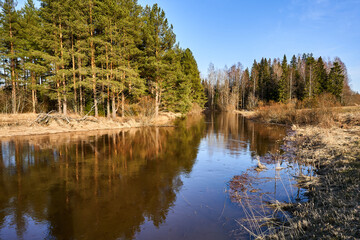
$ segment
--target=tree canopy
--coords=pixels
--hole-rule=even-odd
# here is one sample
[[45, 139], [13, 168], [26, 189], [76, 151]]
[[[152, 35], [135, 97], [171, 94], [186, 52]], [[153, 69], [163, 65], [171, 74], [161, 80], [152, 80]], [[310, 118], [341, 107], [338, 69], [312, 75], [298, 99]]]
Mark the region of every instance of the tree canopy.
[[[255, 107], [259, 101], [266, 103], [271, 101], [276, 102], [287, 102], [295, 100], [303, 100], [307, 98], [312, 98], [325, 93], [333, 94], [343, 104], [349, 92], [348, 78], [345, 65], [338, 57], [331, 61], [329, 60], [325, 62], [322, 57], [315, 59], [312, 54], [304, 54], [297, 56], [293, 55], [289, 63], [285, 54], [282, 59], [270, 59], [262, 58], [259, 63], [255, 60], [251, 69], [243, 69], [239, 63], [233, 66], [229, 69], [220, 69], [215, 71], [214, 66], [210, 64], [208, 76], [204, 81], [205, 92], [208, 98], [207, 106], [211, 108], [226, 109], [251, 108]], [[240, 76], [233, 81], [234, 71]], [[222, 96], [228, 95], [225, 102]]]
[[157, 115], [159, 111], [168, 111], [187, 112], [195, 102], [202, 107], [206, 101], [196, 61], [190, 49], [183, 49], [177, 44], [173, 26], [168, 22], [165, 12], [157, 5], [142, 7], [134, 0], [90, 0], [86, 1], [76, 0], [40, 0], [40, 9], [36, 8], [32, 0], [28, 0], [22, 9], [16, 11], [16, 2], [12, 0], [2, 0], [1, 4], [0, 27], [1, 36], [0, 43], [0, 90], [1, 112], [40, 112], [56, 110], [65, 114], [69, 111], [82, 114], [92, 110], [95, 116], [102, 115], [113, 116], [139, 113], [143, 102], [151, 102], [154, 114]]

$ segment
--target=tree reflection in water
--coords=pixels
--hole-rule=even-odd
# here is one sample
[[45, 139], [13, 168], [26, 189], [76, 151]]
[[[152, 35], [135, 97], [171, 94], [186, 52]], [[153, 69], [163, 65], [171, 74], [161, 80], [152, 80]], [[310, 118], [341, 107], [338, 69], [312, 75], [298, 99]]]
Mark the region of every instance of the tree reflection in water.
[[253, 156], [258, 155], [263, 156], [269, 152], [274, 153], [278, 150], [281, 144], [280, 140], [286, 135], [286, 130], [284, 127], [276, 125], [267, 125], [247, 120], [243, 117], [239, 115], [230, 113], [225, 113], [223, 114], [217, 114], [209, 115], [207, 119], [209, 123], [207, 138], [209, 146], [221, 148], [229, 150], [231, 154], [239, 154], [239, 152], [245, 152], [249, 150]]
[[[221, 148], [234, 155], [249, 151], [252, 155], [261, 155], [278, 150], [280, 143], [275, 142], [285, 136], [285, 130], [274, 126], [266, 126], [247, 121], [235, 114], [222, 114], [203, 117], [190, 117], [185, 121], [179, 121], [177, 128], [151, 128], [85, 133], [53, 134], [55, 135], [14, 138], [0, 141], [0, 238], [30, 238], [34, 236], [51, 239], [131, 239], [135, 237], [144, 222], [151, 221], [157, 228], [164, 224], [171, 208], [173, 208], [179, 191], [183, 184], [181, 176], [190, 174], [196, 161], [201, 140], [206, 141], [208, 149]], [[220, 189], [219, 194], [224, 194]], [[219, 218], [218, 212], [215, 219]]]
[[205, 127], [204, 120], [200, 119], [190, 127], [182, 126], [178, 128], [157, 128], [133, 129], [126, 131], [91, 134], [66, 134], [14, 139], [2, 143], [0, 149], [0, 193], [0, 229], [7, 228], [5, 219], [11, 217], [11, 224], [15, 225], [17, 237], [26, 236], [26, 221], [25, 216], [30, 216], [38, 222], [46, 223], [49, 227], [48, 238], [71, 239], [85, 238], [98, 239], [132, 238], [146, 218], [151, 220], [157, 227], [164, 222], [169, 209], [176, 197], [176, 193], [182, 184], [179, 177], [181, 173], [190, 172], [194, 163], [197, 153], [197, 149]]

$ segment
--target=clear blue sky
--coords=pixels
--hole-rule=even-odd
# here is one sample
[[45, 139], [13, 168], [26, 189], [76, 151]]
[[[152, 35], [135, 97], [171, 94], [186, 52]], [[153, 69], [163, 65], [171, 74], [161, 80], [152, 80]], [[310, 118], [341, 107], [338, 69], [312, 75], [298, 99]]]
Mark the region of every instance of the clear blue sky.
[[[217, 68], [228, 67], [235, 63], [240, 62], [246, 67], [251, 67], [254, 59], [282, 57], [285, 53], [290, 58], [293, 54], [304, 53], [313, 53], [315, 57], [321, 56], [326, 59], [332, 59], [336, 56], [340, 57], [345, 63], [351, 80], [350, 84], [354, 90], [360, 92], [360, 0], [246, 0], [138, 0], [142, 6], [156, 4], [163, 8], [170, 23], [174, 24], [174, 30], [181, 47], [191, 49], [198, 63], [199, 68], [203, 76], [207, 76], [207, 70], [210, 62], [214, 63]], [[25, 0], [18, 0], [20, 7]]]

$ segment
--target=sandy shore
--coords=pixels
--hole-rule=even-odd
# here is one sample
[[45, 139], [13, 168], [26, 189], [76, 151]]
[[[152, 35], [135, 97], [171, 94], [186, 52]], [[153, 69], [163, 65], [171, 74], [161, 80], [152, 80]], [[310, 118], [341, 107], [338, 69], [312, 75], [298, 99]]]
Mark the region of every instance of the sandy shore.
[[[69, 115], [65, 118], [56, 118], [50, 119], [50, 121], [46, 123], [38, 123], [39, 115], [28, 113], [26, 114], [8, 114], [10, 115], [2, 114], [0, 116], [0, 138], [4, 138], [16, 136], [21, 136], [38, 135], [59, 133], [76, 132], [81, 132], [116, 129], [137, 128], [147, 126], [168, 126], [173, 124], [172, 122], [177, 118], [181, 117], [181, 114], [169, 113], [160, 113], [157, 118], [126, 118], [124, 119], [118, 118], [114, 120], [103, 117], [95, 118], [93, 117], [85, 118], [75, 115]], [[50, 115], [55, 116], [55, 113]]]

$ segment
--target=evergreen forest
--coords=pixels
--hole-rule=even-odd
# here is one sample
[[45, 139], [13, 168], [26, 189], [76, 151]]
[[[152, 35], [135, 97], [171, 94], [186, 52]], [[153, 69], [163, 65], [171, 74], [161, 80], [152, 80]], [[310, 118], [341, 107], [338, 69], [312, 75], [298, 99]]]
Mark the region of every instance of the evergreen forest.
[[176, 42], [176, 37], [173, 31], [173, 27], [168, 21], [163, 10], [157, 5], [142, 7], [134, 0], [40, 0], [40, 8], [36, 7], [33, 0], [28, 0], [23, 8], [17, 11], [15, 0], [1, 0], [0, 31], [0, 113], [43, 112], [54, 110], [65, 115], [69, 112], [84, 114], [90, 112], [96, 116], [105, 116], [112, 117], [138, 114], [142, 111], [156, 115], [161, 111], [187, 112], [195, 104], [203, 106], [206, 101], [196, 61], [190, 49], [182, 49]]
[[352, 92], [349, 86], [349, 80], [345, 64], [337, 57], [333, 60], [324, 61], [322, 57], [314, 58], [313, 54], [300, 54], [297, 56], [293, 55], [289, 62], [284, 54], [283, 59], [275, 58], [274, 60], [263, 58], [258, 62], [255, 60], [251, 68], [244, 68], [241, 63], [235, 64], [229, 68], [219, 69], [215, 69], [214, 65], [210, 64], [207, 77], [203, 82], [206, 94], [208, 98], [207, 107], [214, 109], [218, 109], [227, 111], [235, 109], [252, 109], [259, 105], [274, 102], [288, 103], [294, 101], [309, 101], [323, 95], [330, 95], [336, 101], [345, 105], [349, 105], [356, 94]]

